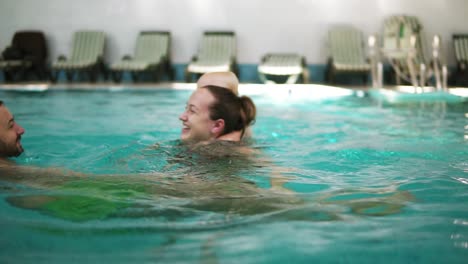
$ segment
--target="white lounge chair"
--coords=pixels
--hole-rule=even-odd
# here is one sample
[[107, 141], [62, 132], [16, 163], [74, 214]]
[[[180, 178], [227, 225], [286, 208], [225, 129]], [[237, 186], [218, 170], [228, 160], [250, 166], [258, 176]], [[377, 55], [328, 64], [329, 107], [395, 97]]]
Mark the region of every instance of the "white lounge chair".
[[124, 72], [130, 72], [134, 80], [138, 80], [138, 75], [145, 72], [152, 73], [155, 80], [158, 80], [162, 72], [164, 72], [169, 75], [169, 79], [173, 79], [170, 61], [170, 41], [171, 39], [170, 32], [164, 31], [145, 31], [140, 33], [136, 41], [136, 44], [134, 56], [126, 55], [119, 61], [112, 64], [110, 68], [112, 71], [113, 79], [117, 82], [121, 80], [122, 74]]
[[185, 78], [187, 82], [191, 81], [193, 75], [200, 75], [209, 72], [214, 72], [231, 71], [237, 73], [236, 54], [236, 37], [234, 32], [230, 31], [208, 31], [203, 34], [202, 40], [198, 54], [193, 57], [186, 70]]
[[292, 84], [297, 83], [299, 79], [304, 83], [308, 83], [309, 79], [309, 75], [306, 63], [304, 57], [300, 55], [292, 53], [269, 53], [262, 57], [261, 63], [258, 67], [258, 72], [260, 79], [263, 83], [273, 83], [278, 82], [278, 79], [286, 79], [284, 83]]
[[52, 69], [55, 73], [53, 80], [57, 80], [59, 72], [64, 70], [67, 80], [71, 81], [75, 72], [84, 72], [88, 74], [89, 78], [93, 83], [96, 80], [100, 72], [106, 74], [103, 60], [105, 43], [105, 36], [104, 32], [96, 31], [79, 31], [74, 33], [71, 55], [68, 59], [63, 55], [59, 56], [58, 60], [52, 64]]
[[336, 75], [341, 73], [350, 74], [357, 74], [362, 75], [364, 83], [367, 83], [368, 75], [370, 71], [370, 67], [365, 50], [363, 35], [361, 31], [354, 27], [349, 25], [344, 25], [340, 26], [336, 26], [329, 30], [328, 34], [329, 48], [330, 55], [328, 61], [326, 73], [326, 81], [334, 84]]

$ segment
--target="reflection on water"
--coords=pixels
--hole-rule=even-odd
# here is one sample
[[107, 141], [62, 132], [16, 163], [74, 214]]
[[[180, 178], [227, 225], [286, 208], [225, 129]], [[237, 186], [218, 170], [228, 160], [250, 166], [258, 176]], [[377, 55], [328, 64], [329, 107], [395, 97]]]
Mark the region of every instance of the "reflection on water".
[[253, 141], [244, 145], [217, 145], [190, 147], [179, 143], [180, 123], [177, 118], [191, 92], [157, 91], [136, 93], [128, 92], [50, 92], [42, 95], [14, 94], [4, 93], [0, 96], [15, 114], [15, 118], [27, 130], [22, 142], [27, 151], [16, 160], [22, 169], [0, 173], [0, 224], [2, 228], [0, 239], [0, 263], [67, 263], [71, 261], [116, 263], [124, 262], [191, 263], [195, 262], [248, 263], [366, 263], [373, 262], [465, 263], [467, 250], [467, 165], [466, 116], [468, 104], [403, 101], [399, 103], [377, 101], [370, 97], [352, 97], [330, 100], [303, 100], [286, 98], [276, 101], [261, 96], [253, 98], [258, 107], [258, 119], [253, 129]]
[[[6, 199], [10, 204], [20, 208], [37, 210], [46, 215], [73, 221], [84, 221], [113, 218], [153, 218], [171, 222], [192, 221], [207, 213], [218, 213], [214, 222], [237, 218], [242, 222], [246, 220], [242, 216], [251, 216], [247, 221], [269, 221], [277, 219], [307, 221], [328, 221], [344, 219], [343, 214], [351, 214], [373, 216], [380, 216], [399, 213], [407, 202], [414, 199], [409, 193], [393, 190], [360, 190], [332, 192], [324, 192], [312, 195], [300, 195], [296, 193], [279, 193], [267, 188], [262, 188], [242, 176], [262, 167], [277, 169], [256, 150], [250, 148], [246, 145], [226, 142], [218, 142], [207, 145], [187, 146], [176, 141], [164, 146], [152, 145], [140, 153], [130, 155], [127, 161], [131, 163], [135, 159], [160, 159], [164, 157], [165, 163], [162, 168], [157, 169], [163, 173], [148, 173], [121, 175], [94, 175], [66, 177], [61, 175], [46, 175], [40, 178], [25, 174], [21, 176], [20, 182], [35, 187], [31, 190], [10, 195]], [[4, 173], [3, 178], [9, 178]]]

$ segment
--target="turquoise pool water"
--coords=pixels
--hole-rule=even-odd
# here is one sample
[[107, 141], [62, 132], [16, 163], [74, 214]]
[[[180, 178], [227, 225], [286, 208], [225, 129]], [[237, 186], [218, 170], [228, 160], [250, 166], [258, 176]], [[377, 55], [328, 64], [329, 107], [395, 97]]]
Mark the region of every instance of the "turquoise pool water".
[[[181, 126], [178, 117], [192, 91], [176, 90], [139, 91], [130, 89], [122, 91], [92, 91], [0, 92], [0, 97], [15, 115], [16, 120], [27, 130], [22, 140], [26, 152], [14, 161], [30, 169], [19, 183], [9, 181], [11, 175], [1, 175], [0, 198], [0, 263], [74, 263], [91, 262], [116, 263], [139, 262], [176, 263], [399, 263], [466, 263], [468, 256], [468, 104], [422, 99], [394, 102], [351, 95], [333, 98], [308, 99], [288, 93], [251, 95], [259, 110], [250, 146], [258, 153], [250, 157], [235, 155], [209, 155], [189, 150], [177, 140]], [[295, 194], [270, 192], [270, 179], [279, 174], [286, 180], [285, 186]], [[84, 178], [62, 176], [63, 169], [86, 174]]]

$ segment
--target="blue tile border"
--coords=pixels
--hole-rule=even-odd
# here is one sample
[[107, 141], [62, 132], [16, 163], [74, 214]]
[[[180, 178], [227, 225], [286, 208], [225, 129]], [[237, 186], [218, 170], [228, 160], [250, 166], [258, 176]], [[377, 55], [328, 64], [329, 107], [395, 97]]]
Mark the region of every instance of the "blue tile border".
[[[257, 71], [258, 64], [238, 64], [238, 76], [241, 83], [261, 83]], [[318, 84], [322, 84], [326, 83], [325, 78], [327, 64], [309, 64], [307, 66], [309, 70], [309, 83]], [[357, 85], [366, 85], [363, 81], [362, 74], [361, 76], [343, 74], [336, 76], [336, 84]], [[174, 72], [174, 82], [185, 82], [185, 70], [188, 64], [184, 63], [178, 63], [171, 65]], [[131, 76], [129, 73], [124, 73], [122, 77], [122, 83], [132, 83]], [[57, 82], [62, 83], [66, 82], [65, 75], [61, 71]], [[152, 82], [151, 76], [142, 76], [142, 80], [145, 82]], [[3, 72], [0, 70], [0, 83], [5, 83], [5, 78]], [[158, 82], [170, 82], [168, 76], [163, 76]], [[82, 82], [87, 80], [82, 80], [82, 76], [75, 75], [74, 81]], [[107, 82], [102, 75], [98, 80], [98, 82]], [[390, 69], [390, 65], [384, 65], [384, 71], [386, 72]], [[449, 67], [449, 73], [453, 73], [456, 69], [453, 67]], [[383, 83], [392, 83], [392, 81], [387, 78]], [[371, 81], [370, 75], [367, 81], [367, 85], [369, 85]]]

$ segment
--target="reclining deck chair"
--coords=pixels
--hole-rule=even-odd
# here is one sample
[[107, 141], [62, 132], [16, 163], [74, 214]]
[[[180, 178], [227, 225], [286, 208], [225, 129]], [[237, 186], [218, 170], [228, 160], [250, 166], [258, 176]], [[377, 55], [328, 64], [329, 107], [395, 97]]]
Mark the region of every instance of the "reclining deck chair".
[[5, 80], [10, 81], [23, 80], [28, 77], [28, 73], [33, 73], [35, 77], [41, 80], [44, 80], [48, 78], [46, 63], [48, 51], [44, 33], [40, 31], [19, 31], [14, 34], [12, 41], [12, 44], [3, 51], [2, 56], [3, 57], [0, 61], [0, 70], [4, 72]]
[[260, 64], [258, 67], [258, 72], [260, 79], [263, 83], [272, 83], [279, 82], [278, 79], [285, 79], [285, 83], [289, 84], [293, 84], [297, 82], [301, 77], [303, 83], [308, 83], [308, 75], [309, 77], [307, 66], [304, 57], [297, 54], [281, 53], [270, 53], [263, 56]]
[[208, 31], [204, 33], [199, 51], [197, 55], [193, 57], [186, 70], [185, 77], [187, 82], [191, 81], [193, 74], [200, 75], [208, 72], [231, 71], [237, 73], [236, 54], [236, 37], [234, 32], [230, 31]]
[[336, 75], [340, 73], [358, 74], [363, 76], [363, 83], [367, 83], [369, 73], [371, 68], [366, 55], [364, 47], [364, 42], [362, 32], [352, 26], [344, 25], [342, 26], [336, 26], [329, 30], [328, 35], [330, 58], [329, 56], [326, 72], [326, 81], [329, 83], [334, 83]]
[[[418, 74], [418, 69], [412, 69], [412, 65], [419, 67], [420, 64], [426, 64], [425, 52], [426, 48], [426, 43], [422, 31], [422, 25], [417, 17], [402, 15], [395, 15], [387, 18], [384, 22], [383, 40], [382, 55], [389, 61], [393, 68], [393, 72], [396, 84], [400, 84], [402, 78], [403, 80], [409, 83], [413, 81], [410, 78], [411, 72]], [[413, 45], [411, 42], [412, 37], [415, 42]]]
[[119, 82], [123, 72], [127, 71], [131, 73], [134, 81], [138, 79], [138, 73], [149, 72], [154, 74], [155, 82], [164, 70], [169, 76], [170, 80], [174, 79], [170, 63], [170, 38], [171, 40], [170, 32], [164, 31], [146, 31], [140, 33], [136, 42], [135, 54], [133, 58], [128, 55], [124, 56], [122, 60], [111, 65], [111, 68], [114, 81]]
[[468, 34], [454, 34], [453, 37], [453, 41], [457, 66], [456, 72], [453, 74], [451, 82], [452, 85], [463, 87], [468, 87]]
[[52, 70], [55, 71], [55, 76], [53, 76], [53, 81], [57, 80], [60, 71], [64, 71], [68, 81], [71, 81], [75, 72], [79, 73], [84, 72], [88, 74], [90, 81], [95, 82], [100, 72], [105, 74], [104, 60], [103, 62], [105, 39], [105, 35], [103, 32], [95, 31], [79, 31], [74, 33], [73, 39], [72, 50], [70, 58], [68, 60], [64, 55], [59, 56], [58, 61], [52, 64]]

